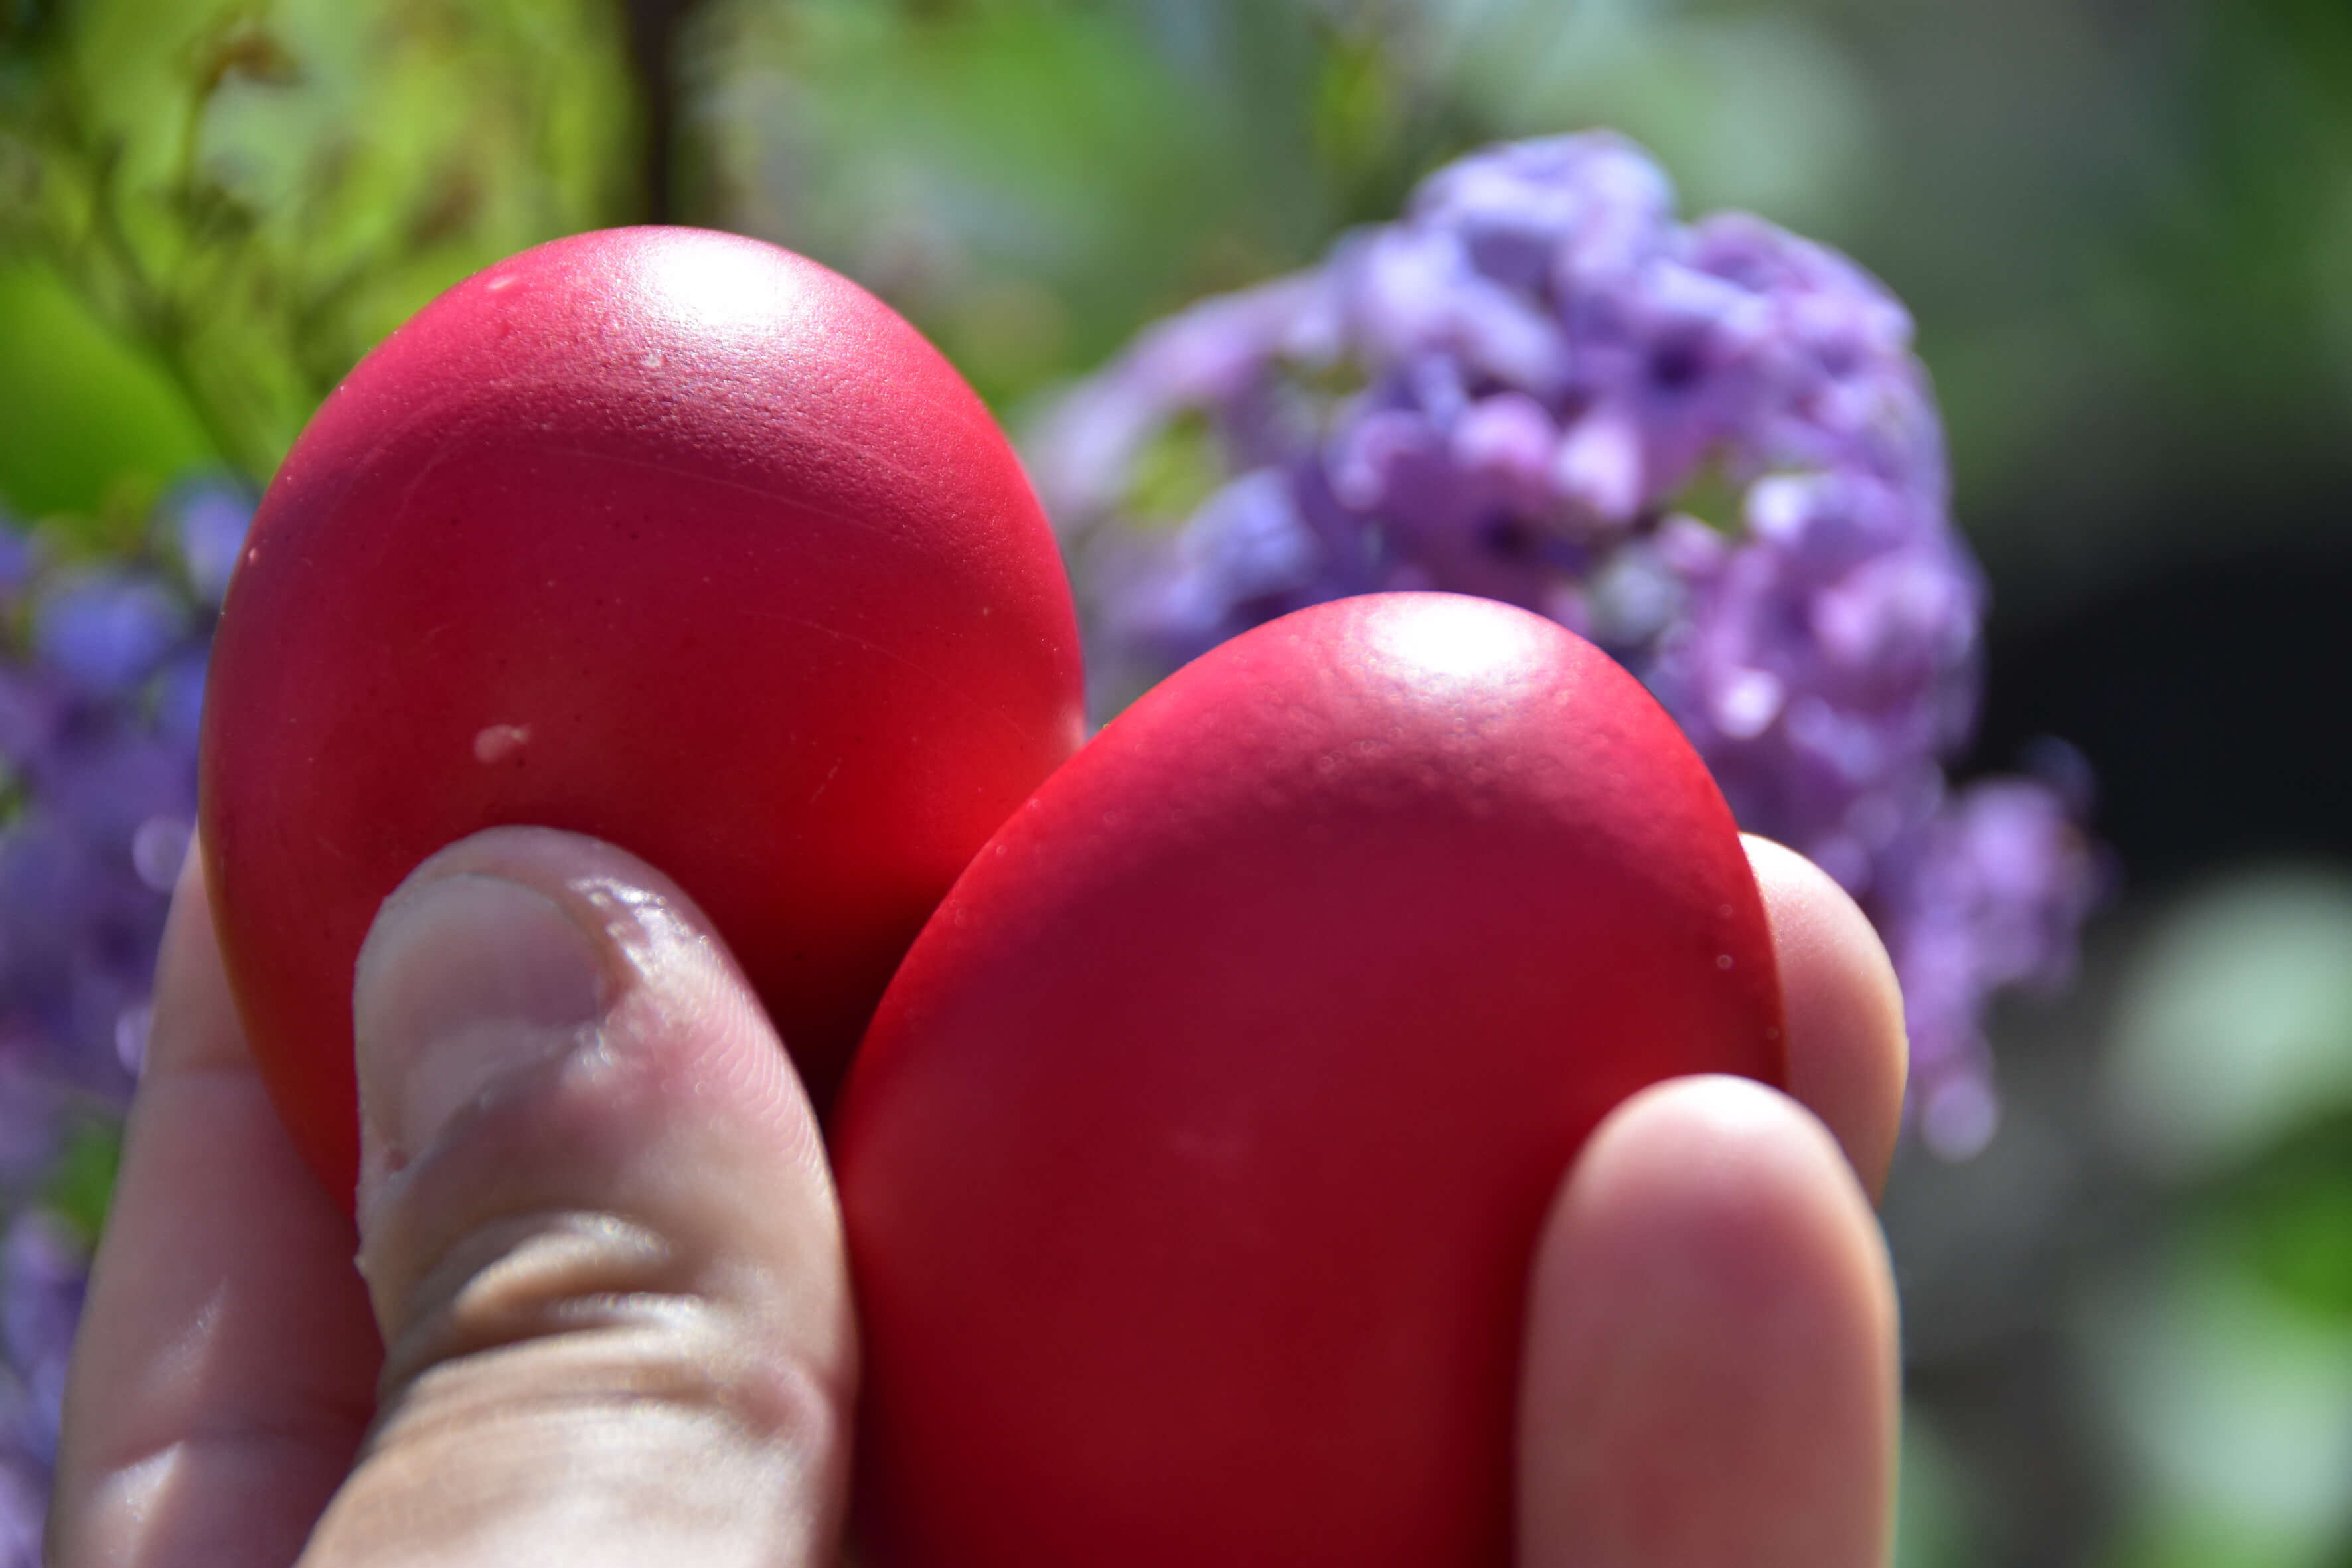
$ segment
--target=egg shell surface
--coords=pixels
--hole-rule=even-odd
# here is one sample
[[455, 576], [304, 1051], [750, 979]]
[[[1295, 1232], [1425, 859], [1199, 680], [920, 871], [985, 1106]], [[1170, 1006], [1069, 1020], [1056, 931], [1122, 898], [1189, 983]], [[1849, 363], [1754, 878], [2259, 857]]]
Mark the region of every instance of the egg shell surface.
[[314, 416], [267, 491], [229, 589], [212, 660], [201, 753], [201, 830], [223, 952], [261, 1072], [309, 1163], [348, 1202], [357, 1162], [351, 1014], [354, 959], [382, 900], [429, 854], [482, 827], [529, 823], [596, 835], [663, 867], [706, 909], [736, 952], [820, 1102], [834, 1086], [897, 961], [972, 853], [1079, 742], [1083, 720], [1076, 619], [1055, 545], [1015, 456], [982, 403], [917, 331], [855, 283], [782, 248], [735, 236], [652, 226], [573, 236], [501, 261], [440, 297], [367, 356]]
[[1654, 1080], [1707, 1071], [1785, 1081], [1779, 984], [1764, 911], [1731, 816], [1704, 766], [1667, 715], [1621, 666], [1553, 622], [1494, 602], [1391, 594], [1304, 609], [1212, 649], [1116, 718], [996, 833], [934, 915], [885, 994], [832, 1129], [866, 1349], [857, 1526], [881, 1568], [1503, 1568], [1509, 1561], [1512, 1411], [1528, 1269], [1539, 1223], [1576, 1150], [1607, 1110]]

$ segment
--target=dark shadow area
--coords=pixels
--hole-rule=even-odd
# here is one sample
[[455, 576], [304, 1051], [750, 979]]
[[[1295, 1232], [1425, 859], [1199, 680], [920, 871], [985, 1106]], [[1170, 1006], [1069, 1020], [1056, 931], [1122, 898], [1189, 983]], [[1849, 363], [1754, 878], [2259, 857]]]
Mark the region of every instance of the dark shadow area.
[[[2117, 855], [2129, 890], [2143, 893], [2222, 862], [2303, 855], [2352, 858], [2352, 795], [2346, 774], [2347, 682], [2352, 672], [2352, 531], [2181, 562], [2077, 607], [2063, 619], [2020, 628], [1995, 617], [1989, 629], [1988, 709], [1967, 773], [2014, 768], [2036, 737], [2059, 736], [2083, 752], [2098, 779], [2093, 828]], [[2352, 518], [2352, 494], [2313, 502]]]

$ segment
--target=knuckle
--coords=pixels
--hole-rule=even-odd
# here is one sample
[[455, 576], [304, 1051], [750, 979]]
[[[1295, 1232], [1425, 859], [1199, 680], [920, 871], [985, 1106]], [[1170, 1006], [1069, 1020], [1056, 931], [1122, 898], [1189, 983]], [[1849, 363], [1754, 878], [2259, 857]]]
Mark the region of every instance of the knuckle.
[[620, 1420], [701, 1432], [723, 1431], [731, 1444], [764, 1448], [825, 1447], [836, 1436], [841, 1401], [826, 1379], [770, 1326], [773, 1314], [714, 1287], [719, 1271], [642, 1224], [611, 1214], [552, 1211], [508, 1216], [463, 1237], [419, 1282], [416, 1311], [387, 1349], [378, 1430], [406, 1435], [542, 1419]]

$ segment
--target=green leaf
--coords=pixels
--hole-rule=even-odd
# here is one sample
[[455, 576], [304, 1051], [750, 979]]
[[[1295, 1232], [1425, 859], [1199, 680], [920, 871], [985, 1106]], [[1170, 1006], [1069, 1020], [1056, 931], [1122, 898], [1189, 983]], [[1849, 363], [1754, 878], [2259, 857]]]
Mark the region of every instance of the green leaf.
[[2352, 1112], [2340, 1112], [2311, 1123], [2261, 1153], [2213, 1189], [2204, 1205], [2204, 1219], [2271, 1290], [2313, 1315], [2352, 1331]]
[[1042, 0], [892, 6], [864, 0], [802, 0], [791, 5], [719, 4], [704, 43], [712, 149], [725, 222], [817, 257], [875, 289], [933, 336], [985, 397], [1003, 407], [1108, 354], [1143, 321], [1204, 293], [1262, 279], [1318, 254], [1337, 220], [1331, 187], [1317, 163], [1315, 34], [1299, 7], [1249, 0], [1205, 0], [1178, 7], [1054, 5]]
[[72, 1226], [86, 1240], [94, 1243], [102, 1228], [121, 1163], [121, 1129], [111, 1121], [88, 1121], [74, 1128], [48, 1178], [41, 1203]]
[[1206, 417], [1196, 412], [1188, 412], [1171, 422], [1139, 455], [1126, 507], [1138, 518], [1171, 529], [1182, 523], [1223, 483], [1228, 473], [1225, 456]]
[[624, 62], [617, 8], [538, 0], [85, 0], [51, 19], [31, 85], [7, 95], [0, 120], [0, 156], [9, 172], [9, 246], [44, 257], [119, 331], [151, 352], [222, 454], [256, 478], [267, 477], [316, 405], [365, 351], [442, 289], [503, 256], [562, 234], [619, 221], [630, 212], [637, 117]]
[[173, 477], [186, 469], [222, 460], [195, 414], [163, 366], [101, 321], [47, 268], [33, 261], [0, 265], [0, 385], [10, 389], [8, 416], [0, 419], [0, 501], [27, 520], [62, 513], [85, 517], [118, 510], [138, 510]]

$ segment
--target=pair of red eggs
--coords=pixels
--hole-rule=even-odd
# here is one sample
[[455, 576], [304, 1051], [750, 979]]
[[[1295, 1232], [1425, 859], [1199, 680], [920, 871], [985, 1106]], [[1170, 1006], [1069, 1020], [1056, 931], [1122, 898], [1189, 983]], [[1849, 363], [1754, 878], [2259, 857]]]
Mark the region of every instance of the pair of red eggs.
[[843, 278], [769, 245], [692, 230], [635, 228], [555, 241], [496, 266], [448, 292], [377, 349], [326, 403], [268, 489], [232, 586], [215, 649], [203, 754], [203, 832], [223, 949], [259, 1065], [304, 1155], [339, 1194], [356, 1170], [349, 993], [355, 954], [382, 900], [430, 852], [488, 826], [539, 823], [614, 841], [673, 874], [725, 933], [823, 1107], [845, 1206], [866, 1363], [858, 1484], [869, 1552], [890, 1568], [1091, 1568], [1095, 1564], [1498, 1565], [1508, 1557], [1511, 1407], [1528, 1260], [1552, 1190], [1591, 1128], [1639, 1087], [1687, 1071], [1783, 1078], [1779, 993], [1764, 913], [1728, 811], [1676, 727], [1622, 668], [1554, 624], [1508, 606], [1433, 594], [1339, 601], [1270, 624], [1188, 665], [1083, 746], [1077, 632], [1056, 546], [1010, 447], [982, 403], [913, 328]]

